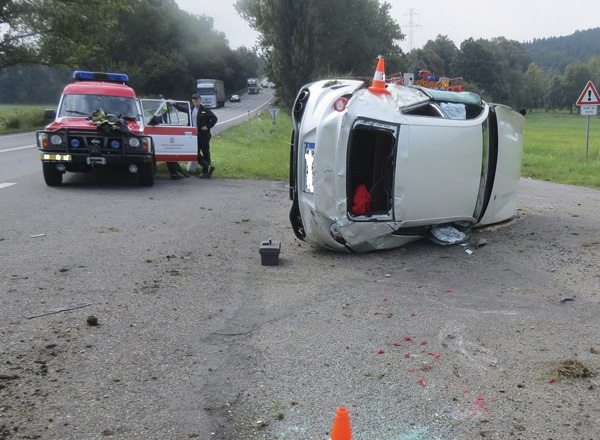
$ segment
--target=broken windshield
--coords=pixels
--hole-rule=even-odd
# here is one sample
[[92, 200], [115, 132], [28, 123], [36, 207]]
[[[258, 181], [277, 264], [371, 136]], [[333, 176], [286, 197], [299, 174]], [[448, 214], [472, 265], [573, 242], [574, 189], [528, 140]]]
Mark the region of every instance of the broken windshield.
[[88, 116], [98, 109], [102, 109], [107, 114], [113, 114], [120, 117], [137, 119], [138, 113], [134, 98], [125, 97], [100, 95], [81, 95], [72, 94], [68, 95], [64, 95], [57, 117]]

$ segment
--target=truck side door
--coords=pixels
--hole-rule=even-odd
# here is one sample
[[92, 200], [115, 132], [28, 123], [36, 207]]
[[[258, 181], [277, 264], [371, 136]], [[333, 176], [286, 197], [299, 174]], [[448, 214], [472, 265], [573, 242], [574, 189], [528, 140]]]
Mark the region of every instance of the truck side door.
[[190, 104], [186, 101], [176, 101], [160, 99], [140, 99], [144, 122], [144, 133], [152, 137], [154, 145], [156, 161], [174, 162], [197, 161], [197, 129], [190, 124]]

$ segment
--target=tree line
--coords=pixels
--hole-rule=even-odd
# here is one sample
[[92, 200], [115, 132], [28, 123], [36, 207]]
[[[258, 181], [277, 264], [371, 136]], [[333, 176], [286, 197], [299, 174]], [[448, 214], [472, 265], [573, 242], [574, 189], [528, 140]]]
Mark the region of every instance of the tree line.
[[218, 78], [224, 81], [227, 93], [234, 93], [244, 88], [248, 77], [257, 77], [262, 71], [262, 59], [254, 48], [231, 49], [225, 35], [214, 29], [212, 16], [196, 15], [180, 10], [174, 0], [39, 0], [0, 0], [0, 102], [27, 103], [56, 102], [62, 88], [70, 80], [73, 70], [84, 70], [128, 73], [131, 85], [142, 96], [156, 96], [160, 94], [173, 98], [188, 99], [195, 89], [195, 80], [199, 78]]
[[246, 78], [265, 75], [274, 82], [281, 107], [290, 108], [297, 92], [305, 84], [319, 79], [337, 77], [372, 79], [378, 54], [385, 56], [387, 74], [428, 70], [439, 76], [462, 77], [468, 90], [478, 93], [485, 99], [519, 108], [557, 110], [574, 108], [575, 101], [589, 79], [600, 86], [600, 45], [586, 44], [600, 39], [600, 28], [577, 32], [571, 36], [523, 43], [500, 37], [491, 40], [468, 38], [457, 47], [446, 35], [439, 35], [421, 48], [404, 53], [398, 45], [404, 38], [400, 25], [390, 16], [391, 4], [377, 0], [236, 0], [236, 11], [260, 34], [258, 47], [231, 49], [225, 35], [215, 30], [211, 16], [190, 14], [180, 9], [173, 0], [0, 0], [0, 102], [54, 102], [73, 70], [116, 71], [128, 73], [133, 87], [142, 96], [165, 96], [184, 99], [194, 90], [196, 78], [216, 78], [224, 80], [227, 93], [233, 93], [245, 88]]

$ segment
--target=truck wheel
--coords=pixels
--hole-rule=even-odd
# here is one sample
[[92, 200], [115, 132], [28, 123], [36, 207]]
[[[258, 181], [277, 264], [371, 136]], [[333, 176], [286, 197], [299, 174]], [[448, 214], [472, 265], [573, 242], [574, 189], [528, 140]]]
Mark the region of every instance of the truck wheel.
[[153, 162], [140, 166], [139, 171], [139, 186], [153, 186], [154, 182], [155, 173], [156, 167], [155, 169], [155, 164], [156, 163]]
[[59, 172], [56, 168], [56, 163], [48, 162], [42, 162], [43, 171], [44, 179], [47, 185], [52, 187], [56, 186], [60, 186], [62, 183], [63, 173]]

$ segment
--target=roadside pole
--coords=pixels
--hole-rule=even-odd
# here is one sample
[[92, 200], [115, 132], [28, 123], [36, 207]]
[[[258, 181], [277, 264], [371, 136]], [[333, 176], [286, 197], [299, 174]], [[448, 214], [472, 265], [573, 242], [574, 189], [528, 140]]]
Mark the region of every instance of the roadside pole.
[[592, 82], [588, 80], [588, 82], [576, 103], [577, 106], [580, 106], [582, 116], [587, 116], [586, 141], [586, 151], [585, 158], [588, 159], [589, 149], [590, 125], [590, 116], [594, 116], [597, 115], [597, 108], [600, 103], [600, 96]]

